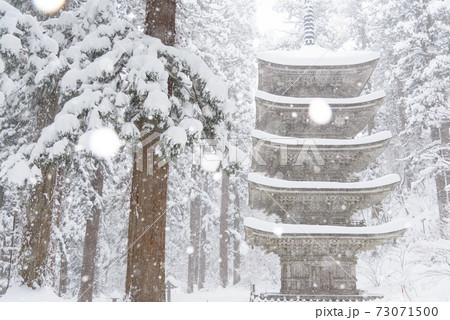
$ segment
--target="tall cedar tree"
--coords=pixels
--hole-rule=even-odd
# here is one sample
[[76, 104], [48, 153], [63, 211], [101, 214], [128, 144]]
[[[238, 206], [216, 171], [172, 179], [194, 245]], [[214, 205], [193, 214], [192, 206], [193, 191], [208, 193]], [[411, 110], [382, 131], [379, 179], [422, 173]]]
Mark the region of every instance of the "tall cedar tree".
[[[160, 165], [163, 160], [157, 155], [149, 156], [148, 150], [155, 150], [154, 146], [158, 143], [159, 139], [152, 140], [149, 144], [145, 144], [144, 140], [153, 134], [158, 133], [156, 125], [154, 131], [146, 135], [141, 135], [143, 148], [142, 159], [143, 168], [147, 168], [148, 161], [153, 161], [153, 172], [139, 171], [137, 160], [133, 162], [132, 183], [130, 206], [130, 215], [128, 239], [129, 243], [126, 280], [126, 294], [131, 301], [144, 301], [161, 302], [165, 301], [165, 237], [167, 197], [168, 163]], [[176, 0], [147, 0], [146, 5], [145, 34], [158, 38], [166, 45], [173, 46], [175, 42], [175, 22]], [[147, 120], [140, 120], [135, 124], [141, 132]], [[169, 96], [171, 93], [171, 86], [169, 82]]]
[[220, 267], [219, 265], [220, 282], [222, 287], [228, 287], [228, 247], [229, 243], [228, 230], [228, 218], [229, 196], [229, 175], [226, 170], [222, 170], [221, 200], [221, 207], [219, 223], [219, 236], [220, 238], [219, 247]]
[[92, 302], [93, 294], [93, 288], [95, 276], [95, 259], [97, 251], [99, 228], [102, 208], [97, 197], [102, 197], [103, 193], [104, 175], [102, 165], [99, 161], [96, 161], [96, 167], [93, 171], [91, 179], [91, 184], [95, 192], [90, 199], [94, 204], [91, 216], [87, 219], [86, 224], [84, 244], [81, 277], [81, 283], [78, 297], [78, 301], [83, 302]]
[[[45, 283], [54, 277], [51, 266], [51, 255], [54, 253], [51, 247], [51, 236], [52, 226], [58, 213], [54, 211], [55, 192], [57, 173], [57, 169], [52, 164], [44, 164], [41, 166], [42, 176], [42, 180], [32, 187], [26, 209], [26, 217], [23, 229], [23, 238], [19, 254], [18, 272], [27, 286], [34, 288], [52, 283]], [[58, 98], [55, 90], [50, 89], [43, 87], [38, 90], [36, 108], [37, 125], [35, 129], [35, 139], [37, 139], [43, 128], [51, 124], [55, 116], [59, 110]]]
[[[200, 248], [201, 210], [202, 203], [200, 195], [196, 194], [196, 190], [194, 188], [191, 190], [190, 213], [190, 245], [193, 249], [193, 252], [189, 254], [188, 259], [188, 272], [187, 293], [192, 293], [194, 290], [194, 284], [198, 283], [199, 259]], [[194, 182], [200, 181], [202, 177], [198, 175], [198, 167], [193, 162], [191, 170], [191, 180]]]

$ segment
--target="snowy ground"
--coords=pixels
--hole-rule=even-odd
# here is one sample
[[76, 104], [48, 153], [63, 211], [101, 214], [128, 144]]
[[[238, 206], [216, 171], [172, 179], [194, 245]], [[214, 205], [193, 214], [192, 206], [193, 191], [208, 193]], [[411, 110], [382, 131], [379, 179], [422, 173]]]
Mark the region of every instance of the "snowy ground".
[[[185, 293], [178, 289], [174, 289], [172, 292], [172, 301], [175, 302], [249, 302], [250, 288], [235, 286], [236, 287], [223, 288], [219, 288], [212, 290], [204, 290], [190, 294]], [[67, 300], [59, 297], [53, 292], [51, 288], [43, 288], [38, 290], [34, 290], [16, 285], [13, 285], [4, 296], [0, 297], [0, 302], [75, 302], [77, 299], [71, 299]], [[97, 302], [110, 302], [112, 298], [104, 296], [100, 296], [93, 300]]]
[[221, 288], [209, 291], [204, 290], [190, 294], [175, 291], [173, 295], [172, 301], [177, 302], [248, 302], [250, 295], [250, 288], [238, 287], [230, 287], [225, 289]]
[[[434, 278], [423, 279], [415, 281], [414, 286], [401, 288], [400, 286], [387, 286], [375, 288], [366, 287], [368, 293], [384, 296], [383, 302], [404, 302], [413, 301], [417, 302], [434, 301], [450, 301], [450, 277], [438, 277]], [[172, 302], [248, 302], [250, 295], [250, 288], [246, 286], [233, 286], [226, 288], [204, 289], [188, 294], [179, 289], [172, 290]], [[64, 299], [57, 296], [52, 289], [47, 287], [37, 290], [33, 290], [14, 284], [4, 296], [0, 297], [0, 302], [75, 302], [76, 298], [70, 299]], [[103, 295], [95, 298], [94, 302], [111, 302], [111, 297]], [[262, 291], [277, 292], [272, 288], [268, 289], [261, 286], [257, 286], [257, 292]]]
[[42, 288], [38, 290], [32, 290], [26, 287], [22, 287], [15, 284], [13, 284], [8, 290], [6, 294], [0, 298], [0, 302], [62, 302], [66, 301], [55, 294], [51, 288], [47, 287]]

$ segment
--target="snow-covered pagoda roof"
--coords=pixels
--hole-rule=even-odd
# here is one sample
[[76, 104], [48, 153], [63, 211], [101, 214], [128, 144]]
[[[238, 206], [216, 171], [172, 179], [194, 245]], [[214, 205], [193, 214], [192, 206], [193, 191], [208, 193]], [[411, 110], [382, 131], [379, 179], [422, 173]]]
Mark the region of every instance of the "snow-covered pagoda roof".
[[390, 174], [370, 181], [352, 182], [340, 182], [318, 181], [291, 181], [267, 177], [262, 174], [253, 172], [248, 174], [248, 181], [260, 185], [277, 188], [290, 189], [324, 189], [328, 190], [333, 189], [339, 190], [346, 189], [344, 190], [359, 189], [365, 189], [376, 188], [396, 184], [400, 182], [400, 176], [397, 174]]
[[360, 252], [373, 249], [377, 246], [390, 243], [405, 233], [409, 227], [408, 221], [402, 220], [397, 220], [381, 225], [365, 227], [356, 227], [325, 225], [281, 224], [262, 221], [248, 216], [244, 221], [244, 227], [246, 240], [249, 245], [261, 246], [268, 253], [273, 252], [281, 256], [291, 256], [314, 257], [326, 255], [331, 256], [337, 256], [344, 255], [349, 257], [353, 257]]
[[272, 94], [285, 96], [296, 97], [346, 98], [359, 96], [363, 90], [379, 59], [379, 53], [370, 51], [336, 52], [313, 45], [304, 47], [297, 51], [271, 51], [261, 52], [258, 56], [258, 67], [259, 71], [258, 84], [258, 89]]
[[273, 144], [277, 144], [297, 146], [313, 145], [318, 147], [321, 146], [340, 146], [345, 147], [352, 146], [356, 147], [376, 143], [383, 142], [392, 138], [391, 132], [387, 131], [380, 132], [375, 134], [366, 136], [358, 137], [354, 139], [321, 139], [317, 138], [311, 139], [299, 138], [291, 137], [287, 137], [271, 134], [263, 131], [254, 129], [252, 132], [252, 137], [269, 142]]
[[287, 235], [297, 235], [328, 234], [351, 235], [373, 235], [395, 233], [399, 231], [406, 230], [411, 224], [406, 220], [396, 220], [381, 225], [360, 227], [337, 226], [327, 225], [288, 224], [275, 223], [264, 221], [251, 217], [244, 218], [244, 226], [250, 228], [263, 232], [272, 233], [276, 236]]
[[352, 65], [360, 64], [379, 59], [379, 53], [370, 51], [334, 51], [315, 45], [310, 46], [303, 46], [300, 50], [290, 51], [265, 51], [258, 54], [258, 59], [271, 63], [282, 65], [297, 66], [307, 66], [311, 65], [320, 66], [318, 65], [327, 66]]
[[[260, 99], [278, 104], [287, 104], [297, 108], [303, 106], [304, 104], [304, 108], [308, 108], [309, 104], [316, 98], [302, 98], [271, 94], [261, 90], [257, 90], [255, 97]], [[368, 102], [384, 98], [386, 94], [383, 90], [379, 90], [372, 93], [356, 97], [348, 98], [323, 98], [323, 100], [331, 106], [336, 105], [357, 105], [356, 108], [361, 108], [361, 105]], [[345, 106], [345, 108], [350, 108], [353, 106]]]

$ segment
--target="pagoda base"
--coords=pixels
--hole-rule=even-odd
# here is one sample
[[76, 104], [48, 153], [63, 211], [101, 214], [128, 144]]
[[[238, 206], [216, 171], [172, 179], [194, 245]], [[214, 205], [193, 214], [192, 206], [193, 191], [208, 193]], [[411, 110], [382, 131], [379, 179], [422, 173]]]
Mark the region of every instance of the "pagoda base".
[[361, 294], [357, 287], [356, 282], [356, 259], [341, 257], [341, 261], [337, 261], [331, 257], [324, 254], [317, 249], [316, 255], [308, 256], [280, 255], [281, 265], [281, 288], [280, 293], [283, 294], [320, 296], [324, 295], [341, 296], [348, 296]]
[[375, 300], [384, 298], [380, 295], [374, 295], [368, 294], [361, 292], [360, 294], [340, 295], [327, 294], [321, 295], [301, 295], [289, 294], [275, 293], [265, 292], [258, 295], [251, 295], [250, 301], [261, 302], [358, 302]]

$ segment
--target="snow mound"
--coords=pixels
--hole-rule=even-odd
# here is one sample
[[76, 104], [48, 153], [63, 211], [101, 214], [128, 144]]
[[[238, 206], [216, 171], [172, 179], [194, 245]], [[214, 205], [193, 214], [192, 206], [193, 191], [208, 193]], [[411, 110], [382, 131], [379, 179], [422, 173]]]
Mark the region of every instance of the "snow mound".
[[12, 53], [10, 54], [19, 55], [20, 51], [22, 47], [21, 40], [13, 35], [9, 34], [4, 34], [0, 39], [0, 46], [2, 50], [2, 51], [6, 51]]

